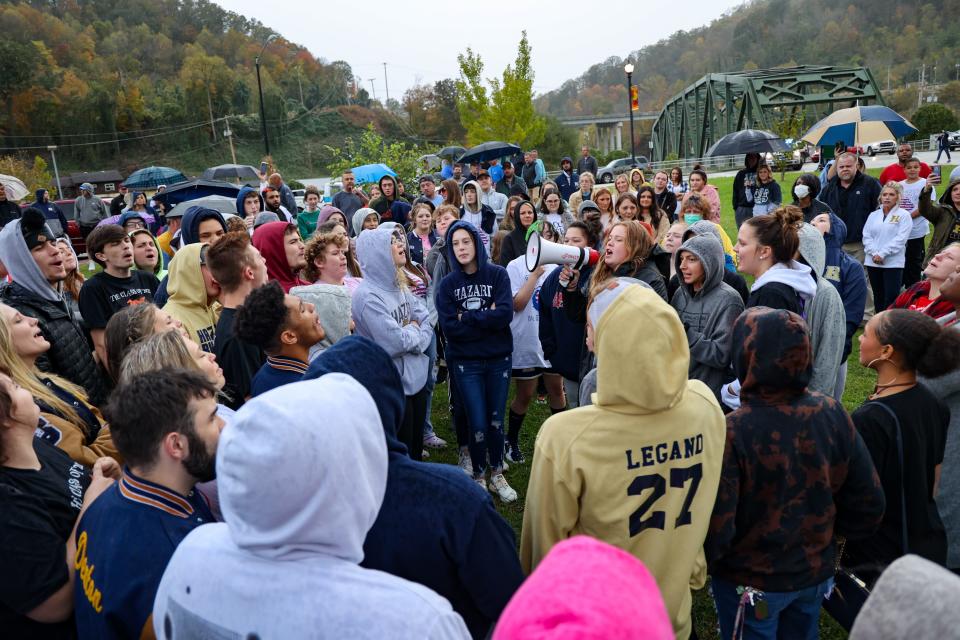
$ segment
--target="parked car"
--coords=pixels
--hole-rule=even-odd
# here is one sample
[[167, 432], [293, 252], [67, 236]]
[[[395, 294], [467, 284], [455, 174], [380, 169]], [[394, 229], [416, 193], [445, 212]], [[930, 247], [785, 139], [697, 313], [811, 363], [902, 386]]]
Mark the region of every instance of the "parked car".
[[323, 199], [324, 203], [329, 204], [331, 203], [334, 196], [338, 193], [343, 190], [342, 180], [338, 179], [339, 180], [327, 182], [324, 188], [323, 195]]
[[784, 162], [786, 170], [794, 171], [802, 169], [804, 162], [804, 157], [800, 150], [795, 150], [791, 153], [774, 153], [768, 152], [764, 154], [764, 163], [775, 169], [779, 169]]
[[599, 169], [597, 178], [600, 183], [612, 183], [617, 175], [628, 172], [633, 168], [647, 169], [649, 162], [647, 158], [643, 156], [637, 156], [635, 163], [632, 158], [623, 158], [614, 160]]
[[297, 207], [299, 212], [303, 211], [305, 207], [304, 198], [305, 200], [305, 189], [293, 189], [292, 192], [294, 196]]
[[955, 151], [960, 149], [960, 131], [955, 131], [953, 132], [948, 132], [949, 147], [951, 151]]
[[887, 153], [892, 156], [896, 153], [897, 145], [894, 140], [881, 140], [873, 142], [867, 144], [865, 150], [867, 154], [872, 157], [879, 153]]

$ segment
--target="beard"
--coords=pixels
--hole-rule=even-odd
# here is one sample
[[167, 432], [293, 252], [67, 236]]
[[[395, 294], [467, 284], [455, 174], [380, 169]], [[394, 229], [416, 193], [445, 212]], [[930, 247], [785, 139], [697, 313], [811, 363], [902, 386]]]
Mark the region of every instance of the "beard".
[[181, 462], [187, 472], [199, 482], [208, 482], [216, 478], [216, 449], [211, 453], [206, 444], [197, 434], [194, 429], [184, 434], [188, 441], [190, 453], [188, 457]]

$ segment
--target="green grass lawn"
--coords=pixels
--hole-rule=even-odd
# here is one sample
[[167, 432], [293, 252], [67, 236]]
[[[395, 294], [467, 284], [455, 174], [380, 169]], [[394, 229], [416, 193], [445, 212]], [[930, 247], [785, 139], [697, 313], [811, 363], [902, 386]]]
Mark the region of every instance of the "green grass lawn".
[[[511, 504], [502, 504], [497, 501], [498, 510], [512, 526], [519, 541], [531, 459], [536, 435], [540, 427], [550, 414], [548, 406], [535, 400], [531, 405], [521, 435], [521, 446], [528, 460], [524, 465], [513, 465], [506, 474], [509, 482], [518, 493], [519, 499]], [[848, 361], [848, 374], [843, 402], [848, 411], [852, 411], [862, 404], [872, 390], [875, 383], [875, 373], [859, 364], [859, 345], [856, 336], [853, 341], [853, 350]], [[437, 385], [433, 400], [432, 415], [433, 423], [438, 434], [450, 443], [445, 451], [430, 451], [431, 461], [457, 464], [456, 440], [451, 423], [447, 402], [447, 384]], [[697, 635], [704, 639], [718, 639], [715, 613], [712, 600], [705, 589], [695, 593], [693, 606]], [[733, 177], [711, 179], [710, 183], [718, 188], [723, 206], [722, 225], [735, 243], [736, 236], [735, 223], [730, 205]], [[821, 617], [820, 637], [829, 640], [846, 638], [847, 634], [824, 613]], [[783, 179], [777, 177], [786, 196], [799, 172], [788, 172]], [[944, 175], [949, 175], [951, 167], [944, 166]], [[879, 176], [880, 169], [868, 171], [875, 176]]]

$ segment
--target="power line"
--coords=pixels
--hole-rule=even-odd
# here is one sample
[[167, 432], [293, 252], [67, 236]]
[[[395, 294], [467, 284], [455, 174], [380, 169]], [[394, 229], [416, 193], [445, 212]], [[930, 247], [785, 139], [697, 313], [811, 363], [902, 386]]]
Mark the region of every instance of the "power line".
[[[111, 141], [113, 140], [114, 132], [91, 132], [89, 133], [61, 134], [47, 134], [25, 135], [3, 136], [7, 138], [24, 139], [33, 139], [37, 138], [56, 139], [78, 137], [111, 136]], [[196, 125], [209, 124], [209, 120], [205, 120], [192, 123], [171, 125], [146, 129], [139, 129], [135, 131], [127, 132], [117, 132], [117, 135], [125, 135], [141, 133], [146, 133], [171, 129], [178, 129], [181, 127], [191, 127]]]
[[[63, 144], [58, 145], [59, 148], [73, 148], [95, 146], [107, 144], [116, 144], [122, 142], [128, 142], [160, 137], [209, 126], [209, 120], [199, 124], [161, 133], [132, 137], [111, 139], [99, 141]], [[47, 150], [47, 145], [41, 146], [28, 146], [0, 147], [0, 150]]]

